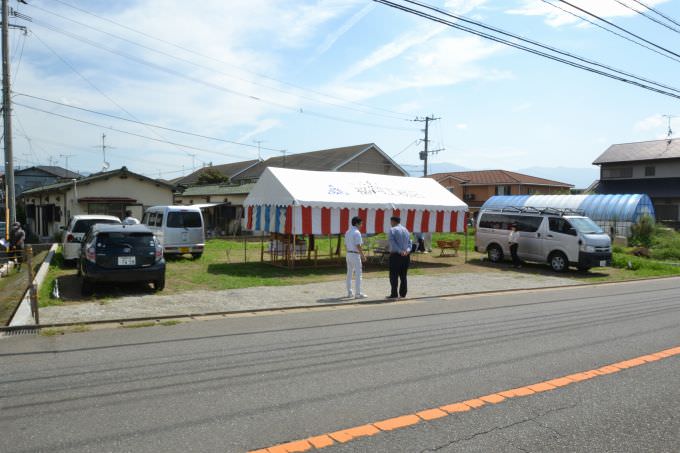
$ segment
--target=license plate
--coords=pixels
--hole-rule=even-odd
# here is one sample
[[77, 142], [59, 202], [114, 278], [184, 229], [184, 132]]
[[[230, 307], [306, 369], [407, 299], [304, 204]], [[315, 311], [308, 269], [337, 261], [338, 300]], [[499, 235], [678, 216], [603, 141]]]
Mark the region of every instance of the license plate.
[[190, 248], [188, 247], [180, 247], [180, 253], [190, 253]]
[[600, 262], [600, 266], [602, 267], [606, 267], [607, 265], [607, 261], [605, 260], [601, 260]]
[[129, 265], [135, 265], [136, 261], [135, 256], [122, 256], [118, 257], [118, 265], [122, 266]]

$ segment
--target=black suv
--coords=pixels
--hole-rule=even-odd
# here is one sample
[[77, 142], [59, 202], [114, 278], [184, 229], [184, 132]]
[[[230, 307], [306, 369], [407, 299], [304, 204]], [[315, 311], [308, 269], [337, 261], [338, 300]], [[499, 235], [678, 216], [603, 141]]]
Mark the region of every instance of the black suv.
[[156, 291], [163, 290], [165, 283], [165, 261], [163, 257], [163, 249], [153, 232], [144, 225], [94, 224], [82, 241], [82, 247], [78, 267], [78, 274], [82, 276], [82, 294], [87, 295], [92, 294], [94, 282], [152, 282]]

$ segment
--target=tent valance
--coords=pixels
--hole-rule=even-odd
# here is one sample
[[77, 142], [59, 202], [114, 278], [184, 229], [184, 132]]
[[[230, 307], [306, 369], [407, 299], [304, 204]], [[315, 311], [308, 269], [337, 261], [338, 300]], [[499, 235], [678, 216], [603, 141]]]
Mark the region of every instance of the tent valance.
[[400, 216], [407, 229], [417, 232], [448, 232], [465, 230], [467, 205], [431, 178], [411, 178], [359, 173], [337, 172], [321, 172], [274, 168], [267, 168], [244, 202], [247, 211], [246, 228], [252, 230], [296, 234], [333, 234], [344, 233], [349, 227], [351, 217], [358, 216], [363, 218], [362, 232], [371, 234], [387, 231], [390, 217], [394, 215]]

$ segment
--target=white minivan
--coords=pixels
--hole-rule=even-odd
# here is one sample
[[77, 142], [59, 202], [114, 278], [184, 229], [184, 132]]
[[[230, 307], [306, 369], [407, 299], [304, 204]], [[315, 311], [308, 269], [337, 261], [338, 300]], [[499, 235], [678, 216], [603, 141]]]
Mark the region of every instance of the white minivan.
[[164, 255], [169, 256], [175, 255], [190, 254], [195, 258], [200, 258], [204, 250], [205, 244], [204, 222], [201, 210], [194, 206], [156, 206], [146, 209], [141, 223], [145, 224], [153, 231], [163, 248]]
[[554, 271], [563, 272], [571, 265], [585, 271], [593, 267], [611, 265], [611, 239], [602, 229], [589, 218], [569, 210], [541, 209], [524, 207], [483, 210], [478, 215], [475, 236], [475, 251], [486, 252], [491, 262], [499, 262], [510, 255], [508, 239], [510, 226], [516, 225], [520, 236], [518, 254], [521, 260], [549, 263]]

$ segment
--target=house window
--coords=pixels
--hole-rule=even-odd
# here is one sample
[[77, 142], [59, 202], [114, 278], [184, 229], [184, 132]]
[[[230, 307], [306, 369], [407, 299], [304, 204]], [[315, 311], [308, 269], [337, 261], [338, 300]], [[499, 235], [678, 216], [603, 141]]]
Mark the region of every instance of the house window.
[[645, 167], [645, 176], [655, 176], [655, 167], [653, 166], [649, 166]]
[[510, 195], [511, 193], [511, 187], [508, 185], [499, 185], [501, 186], [496, 186], [495, 191], [495, 195]]
[[532, 195], [536, 193], [536, 189], [532, 188], [527, 188], [527, 193], [528, 195]]
[[88, 203], [88, 207], [87, 214], [98, 214], [115, 216], [121, 218], [121, 219], [125, 217], [124, 215], [125, 205], [122, 203], [118, 203], [115, 202], [111, 203]]
[[633, 167], [614, 167], [612, 168], [603, 168], [602, 171], [603, 178], [631, 178], [633, 175]]

